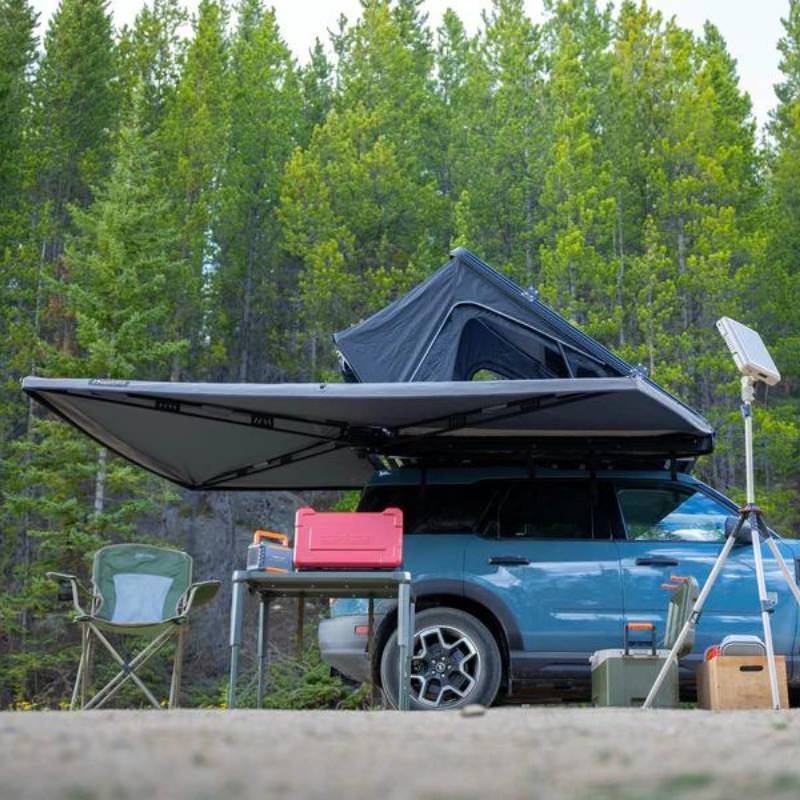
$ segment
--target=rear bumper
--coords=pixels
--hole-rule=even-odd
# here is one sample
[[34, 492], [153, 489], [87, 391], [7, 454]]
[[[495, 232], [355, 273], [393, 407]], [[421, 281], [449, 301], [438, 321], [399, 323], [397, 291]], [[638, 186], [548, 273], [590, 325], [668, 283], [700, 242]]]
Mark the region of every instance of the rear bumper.
[[[365, 626], [369, 623], [367, 615], [346, 615], [322, 620], [318, 630], [318, 639], [321, 656], [325, 662], [350, 679], [361, 682], [367, 682], [371, 679], [369, 659], [367, 651], [367, 635], [354, 633], [356, 626]], [[385, 614], [374, 614], [374, 630], [378, 630]]]

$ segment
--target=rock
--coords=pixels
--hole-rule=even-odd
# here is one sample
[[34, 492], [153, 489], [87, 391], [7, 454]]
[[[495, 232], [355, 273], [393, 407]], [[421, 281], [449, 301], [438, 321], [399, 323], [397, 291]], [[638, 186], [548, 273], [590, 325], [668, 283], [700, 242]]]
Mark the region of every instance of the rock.
[[487, 710], [485, 706], [478, 704], [470, 704], [465, 706], [461, 709], [460, 714], [463, 717], [476, 717], [485, 715]]

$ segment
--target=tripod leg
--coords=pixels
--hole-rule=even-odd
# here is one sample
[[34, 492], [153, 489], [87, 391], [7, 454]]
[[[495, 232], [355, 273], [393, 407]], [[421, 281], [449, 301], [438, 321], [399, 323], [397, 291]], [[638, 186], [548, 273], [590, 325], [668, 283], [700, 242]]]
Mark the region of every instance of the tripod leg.
[[780, 697], [777, 678], [777, 674], [768, 603], [761, 550], [761, 541], [760, 534], [755, 524], [751, 532], [753, 552], [761, 611], [762, 624], [767, 655], [768, 669], [773, 708], [779, 711], [780, 707]]
[[695, 628], [703, 609], [705, 602], [735, 543], [738, 532], [744, 522], [741, 518], [734, 531], [727, 539], [708, 577], [688, 618], [677, 637], [668, 656], [657, 677], [642, 707], [644, 709], [651, 708], [669, 672], [670, 665], [677, 662], [678, 654], [681, 650], [690, 631]]
[[774, 559], [777, 563], [789, 588], [797, 602], [800, 606], [800, 587], [797, 586], [795, 579], [785, 561], [776, 543], [772, 537], [765, 539]]

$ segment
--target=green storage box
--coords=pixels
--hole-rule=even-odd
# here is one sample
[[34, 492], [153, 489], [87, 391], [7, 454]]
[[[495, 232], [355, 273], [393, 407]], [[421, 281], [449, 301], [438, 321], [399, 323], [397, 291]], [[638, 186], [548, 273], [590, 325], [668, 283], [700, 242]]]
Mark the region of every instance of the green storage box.
[[[629, 623], [624, 626], [624, 649], [604, 650], [595, 652], [590, 659], [592, 670], [592, 703], [596, 706], [639, 707], [643, 704], [667, 658], [672, 647], [690, 614], [699, 594], [698, 584], [694, 578], [675, 577], [677, 584], [668, 584], [663, 587], [673, 590], [668, 607], [663, 649], [656, 649], [656, 626], [651, 622]], [[679, 674], [677, 662], [673, 662], [653, 706], [663, 708], [676, 708], [679, 703]], [[631, 630], [646, 630], [651, 635], [648, 642], [630, 642], [628, 637]], [[678, 657], [682, 657], [690, 653], [694, 643], [693, 630], [687, 638]]]
[[[643, 704], [666, 659], [667, 651], [661, 651], [654, 655], [647, 653], [630, 653], [626, 656], [623, 650], [607, 650], [596, 653], [592, 658], [592, 704], [596, 706], [639, 707]], [[663, 708], [676, 708], [679, 701], [677, 664], [673, 663], [653, 706]]]

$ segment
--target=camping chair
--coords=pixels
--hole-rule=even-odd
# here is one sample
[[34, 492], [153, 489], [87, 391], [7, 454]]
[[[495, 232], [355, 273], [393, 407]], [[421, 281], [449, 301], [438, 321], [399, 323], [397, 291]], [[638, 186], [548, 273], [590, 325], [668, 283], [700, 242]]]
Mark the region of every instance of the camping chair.
[[[70, 584], [72, 601], [77, 614], [74, 620], [81, 626], [81, 655], [70, 707], [85, 709], [101, 707], [130, 679], [137, 685], [156, 709], [162, 706], [136, 673], [154, 655], [174, 636], [177, 640], [173, 666], [168, 708], [178, 707], [182, 661], [188, 614], [192, 609], [213, 600], [220, 586], [220, 581], [192, 582], [192, 557], [178, 550], [139, 544], [120, 544], [103, 547], [94, 556], [91, 591], [87, 590], [74, 575], [50, 572], [47, 576]], [[94, 638], [105, 647], [121, 669], [88, 703], [86, 697], [90, 682]], [[107, 638], [106, 633], [153, 637], [140, 653], [128, 661], [121, 656]], [[89, 613], [81, 605], [80, 590], [90, 596]]]

